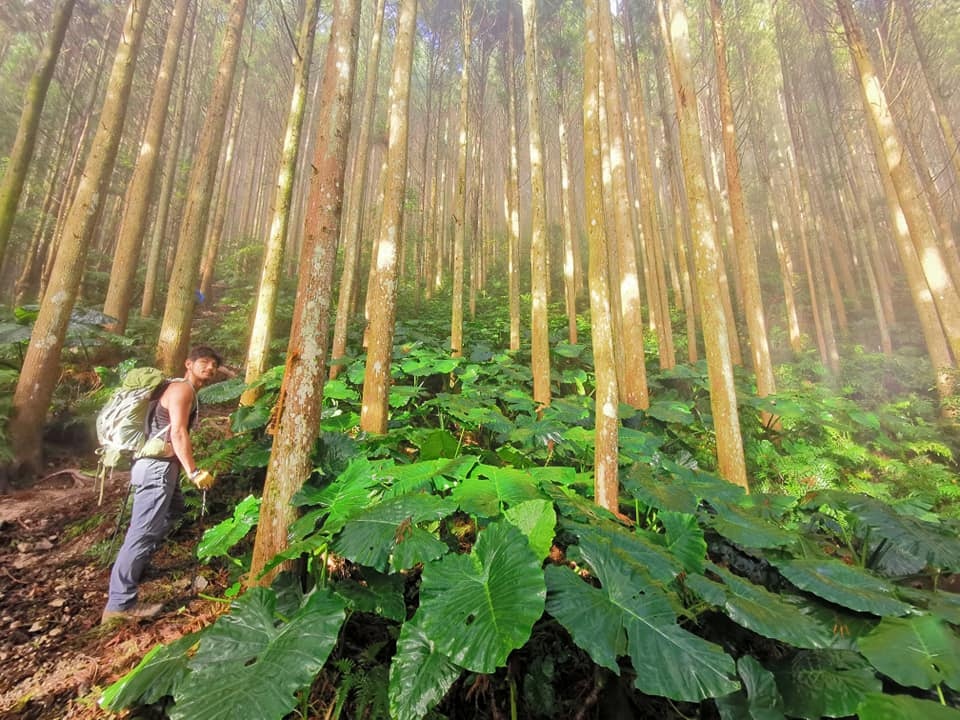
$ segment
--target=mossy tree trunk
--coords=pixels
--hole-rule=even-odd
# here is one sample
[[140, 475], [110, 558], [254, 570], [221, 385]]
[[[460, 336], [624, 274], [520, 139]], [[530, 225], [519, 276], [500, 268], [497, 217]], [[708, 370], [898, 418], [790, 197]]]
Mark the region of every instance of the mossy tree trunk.
[[176, 0], [170, 15], [168, 28], [162, 56], [149, 106], [146, 126], [133, 172], [124, 200], [124, 208], [104, 306], [104, 313], [117, 320], [111, 329], [118, 334], [124, 334], [128, 319], [137, 268], [139, 264], [143, 238], [146, 230], [149, 210], [153, 201], [157, 163], [167, 121], [169, 100], [190, 4], [189, 0]]
[[278, 408], [278, 418], [273, 447], [266, 477], [248, 584], [268, 586], [281, 567], [263, 574], [266, 564], [287, 546], [290, 526], [297, 516], [291, 501], [313, 470], [311, 459], [319, 428], [322, 396], [329, 348], [328, 335], [333, 280], [343, 198], [343, 184], [350, 130], [361, 0], [336, 0], [321, 84], [320, 105], [323, 109], [318, 120], [318, 131], [310, 189], [310, 196], [300, 263], [301, 273]]
[[40, 306], [13, 399], [13, 410], [9, 426], [10, 444], [15, 454], [14, 463], [22, 474], [31, 475], [40, 469], [42, 458], [42, 437], [44, 421], [59, 374], [60, 355], [79, 290], [82, 273], [98, 215], [112, 174], [122, 133], [135, 67], [151, 0], [130, 0], [109, 80], [96, 134], [85, 162], [80, 181], [63, 225], [61, 242], [50, 276], [47, 291]]
[[247, 9], [247, 0], [232, 0], [231, 8], [214, 86], [198, 141], [197, 150], [188, 181], [185, 204], [160, 332], [156, 355], [158, 365], [167, 374], [176, 373], [182, 368], [188, 349], [200, 263], [224, 132]]
[[596, 380], [594, 482], [596, 502], [610, 511], [617, 512], [619, 497], [618, 463], [619, 395], [613, 341], [613, 329], [606, 226], [603, 207], [603, 181], [600, 116], [601, 51], [599, 45], [599, 4], [606, 0], [585, 0], [584, 50], [584, 76], [583, 117], [586, 212], [589, 255], [588, 284], [590, 300], [592, 342]]
[[364, 378], [360, 424], [362, 430], [374, 433], [386, 433], [389, 414], [390, 373], [395, 325], [400, 241], [407, 173], [409, 110], [411, 73], [416, 26], [417, 0], [402, 0], [400, 5], [391, 78], [386, 179], [378, 243], [371, 265], [372, 279], [368, 289], [368, 306], [370, 310], [367, 357]]
[[[292, 59], [294, 79], [276, 186], [275, 205], [270, 230], [265, 249], [259, 286], [245, 368], [245, 382], [250, 385], [265, 372], [269, 363], [269, 350], [273, 335], [273, 325], [289, 224], [294, 183], [301, 142], [301, 138], [318, 17], [319, 0], [307, 0], [304, 6], [298, 37], [298, 43]], [[260, 393], [260, 388], [249, 388], [241, 395], [240, 405], [252, 405]]]
[[694, 248], [694, 256], [709, 380], [711, 407], [716, 438], [719, 474], [725, 479], [744, 488], [748, 487], [730, 349], [729, 332], [720, 294], [719, 269], [722, 258], [717, 242], [717, 235], [704, 168], [704, 159], [690, 53], [687, 15], [684, 0], [670, 0], [668, 50], [674, 75], [682, 162], [687, 194]]

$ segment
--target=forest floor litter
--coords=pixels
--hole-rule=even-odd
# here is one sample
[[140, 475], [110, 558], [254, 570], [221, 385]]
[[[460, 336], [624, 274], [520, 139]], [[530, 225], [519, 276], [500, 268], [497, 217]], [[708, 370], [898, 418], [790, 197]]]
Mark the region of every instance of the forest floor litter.
[[182, 525], [159, 550], [147, 568], [141, 590], [141, 600], [164, 603], [164, 612], [151, 622], [130, 621], [100, 626], [113, 554], [121, 541], [123, 532], [111, 543], [121, 505], [129, 487], [129, 472], [115, 473], [107, 483], [102, 505], [98, 505], [98, 492], [93, 478], [70, 467], [46, 476], [31, 487], [0, 496], [0, 668], [0, 718], [24, 720], [84, 719], [108, 716], [96, 705], [102, 689], [133, 667], [153, 645], [170, 641], [209, 623], [225, 606], [200, 597], [222, 595], [226, 578], [211, 567], [199, 565], [193, 550], [204, 529], [214, 523], [209, 517]]

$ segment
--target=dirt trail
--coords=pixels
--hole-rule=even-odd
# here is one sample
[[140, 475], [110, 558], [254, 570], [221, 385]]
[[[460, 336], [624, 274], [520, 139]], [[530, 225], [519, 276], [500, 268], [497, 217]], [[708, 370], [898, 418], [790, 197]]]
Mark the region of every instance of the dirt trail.
[[99, 505], [93, 479], [69, 470], [46, 477], [31, 488], [0, 496], [0, 719], [102, 718], [106, 715], [95, 706], [101, 689], [132, 667], [149, 648], [161, 641], [169, 641], [205, 623], [215, 609], [210, 602], [197, 598], [198, 587], [213, 595], [219, 594], [225, 581], [210, 567], [199, 566], [192, 552], [203, 528], [187, 524], [157, 552], [141, 587], [142, 600], [165, 603], [167, 611], [151, 623], [129, 623], [107, 629], [99, 625], [112, 560], [110, 539], [115, 529], [118, 510], [128, 487], [128, 473], [115, 473], [105, 489], [103, 505]]

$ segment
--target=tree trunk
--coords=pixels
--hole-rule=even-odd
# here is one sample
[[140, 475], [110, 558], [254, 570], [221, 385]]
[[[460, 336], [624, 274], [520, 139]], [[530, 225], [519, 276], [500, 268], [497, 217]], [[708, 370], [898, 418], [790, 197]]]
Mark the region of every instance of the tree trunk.
[[650, 407], [646, 376], [640, 285], [636, 246], [628, 186], [621, 97], [609, 4], [601, 3], [598, 7], [599, 36], [598, 42], [602, 55], [602, 73], [605, 103], [607, 110], [607, 125], [610, 142], [611, 176], [613, 193], [611, 206], [616, 232], [617, 275], [615, 279], [620, 292], [620, 303], [623, 358], [623, 386], [619, 388], [624, 401], [633, 408], [644, 409]]
[[378, 246], [372, 265], [376, 272], [368, 290], [369, 305], [372, 310], [369, 321], [369, 341], [364, 378], [360, 424], [361, 430], [381, 434], [387, 431], [390, 383], [390, 373], [395, 325], [399, 257], [398, 252], [407, 176], [408, 134], [411, 72], [416, 26], [417, 0], [401, 0], [391, 76], [387, 160], [387, 175], [382, 207]]
[[658, 352], [661, 369], [673, 368], [676, 363], [676, 358], [669, 307], [665, 261], [662, 234], [649, 138], [649, 129], [636, 45], [635, 27], [629, 6], [625, 3], [624, 7], [629, 63], [629, 90], [634, 142], [636, 146], [636, 170], [640, 200], [640, 217], [644, 243], [644, 265], [650, 286], [649, 293], [652, 299], [649, 315], [649, 321], [658, 338]]
[[15, 139], [0, 186], [0, 262], [3, 261], [18, 205], [33, 154], [47, 92], [73, 11], [76, 0], [61, 0], [52, 19], [53, 25], [42, 49], [38, 64], [29, 84]]
[[585, 0], [584, 55], [584, 97], [583, 101], [585, 186], [589, 256], [589, 287], [591, 318], [591, 332], [596, 382], [594, 483], [596, 503], [613, 512], [618, 511], [619, 497], [618, 465], [619, 399], [613, 344], [613, 330], [610, 297], [607, 240], [604, 218], [602, 191], [603, 179], [599, 105], [600, 101], [601, 61], [599, 43], [599, 4], [606, 0]]
[[222, 48], [222, 54], [211, 98], [199, 137], [197, 153], [191, 170], [173, 269], [171, 274], [156, 354], [158, 364], [165, 373], [172, 374], [179, 371], [187, 355], [203, 241], [208, 221], [213, 186], [221, 148], [247, 7], [247, 0], [232, 0], [231, 11]]
[[[208, 224], [208, 231], [201, 260], [199, 288], [201, 297], [209, 297], [214, 277], [214, 271], [222, 239], [230, 196], [230, 187], [234, 177], [233, 169], [236, 153], [236, 144], [244, 114], [245, 102], [245, 92], [248, 74], [248, 64], [244, 61], [237, 92], [234, 109], [227, 138], [220, 178], [220, 190], [213, 214], [213, 221]], [[257, 148], [262, 172], [264, 159], [261, 146]], [[264, 185], [263, 178], [254, 176], [258, 181], [258, 189], [261, 193]], [[262, 133], [258, 132], [258, 137], [264, 142]], [[253, 237], [261, 237], [258, 232]]]
[[[288, 546], [289, 528], [297, 515], [291, 501], [313, 470], [312, 453], [318, 432], [328, 349], [328, 334], [333, 278], [343, 198], [343, 183], [350, 132], [353, 87], [357, 53], [360, 0], [335, 0], [331, 32], [324, 68], [320, 101], [323, 109], [319, 122], [310, 191], [310, 200], [300, 265], [301, 271], [283, 381], [278, 406], [278, 422], [265, 483], [248, 584], [268, 586], [281, 567], [262, 575], [267, 562]], [[302, 62], [309, 63], [309, 56], [301, 55]], [[308, 20], [305, 8], [304, 31]]]
[[916, 50], [921, 71], [944, 142], [953, 167], [955, 183], [960, 183], [960, 150], [947, 107], [947, 101], [935, 76], [933, 66], [927, 50], [927, 45], [920, 36], [913, 11], [913, 0], [897, 0], [897, 4], [901, 7], [908, 30]]
[[960, 296], [948, 272], [938, 245], [927, 213], [921, 202], [917, 181], [905, 157], [899, 131], [892, 117], [880, 79], [876, 76], [866, 45], [849, 0], [836, 0], [843, 24], [847, 43], [859, 75], [863, 107], [869, 123], [876, 131], [882, 147], [877, 156], [879, 171], [888, 173], [897, 195], [912, 241], [920, 260], [926, 282], [930, 290], [954, 358], [960, 358]]
[[13, 305], [22, 307], [28, 296], [35, 292], [46, 248], [46, 236], [51, 220], [55, 220], [54, 201], [60, 193], [61, 172], [68, 149], [67, 136], [74, 119], [75, 100], [84, 64], [82, 58], [77, 63], [66, 104], [67, 111], [64, 115], [56, 142], [57, 152], [55, 161], [50, 166], [46, 180], [47, 189], [42, 205], [40, 216], [34, 228], [29, 245], [13, 289]]
[[[294, 67], [294, 79], [278, 175], [274, 213], [264, 253], [260, 283], [252, 326], [253, 330], [247, 353], [245, 372], [245, 381], [249, 386], [266, 371], [269, 361], [269, 350], [273, 335], [273, 325], [290, 215], [292, 197], [300, 144], [318, 16], [318, 0], [307, 0], [304, 6], [298, 38], [298, 44], [292, 60]], [[240, 405], [252, 405], [263, 390], [259, 387], [246, 389], [240, 400]]]
[[161, 263], [161, 253], [165, 243], [168, 220], [174, 189], [177, 184], [179, 161], [183, 143], [184, 129], [186, 122], [186, 105], [198, 34], [195, 30], [198, 18], [202, 11], [202, 0], [200, 0], [192, 15], [187, 33], [190, 40], [180, 79], [180, 86], [174, 111], [174, 128], [165, 159], [156, 215], [154, 221], [147, 258], [140, 312], [141, 317], [153, 316]]
[[669, 63], [669, 48], [665, 46], [666, 40], [661, 37], [659, 42], [654, 38], [656, 61], [658, 98], [660, 105], [661, 124], [665, 146], [665, 164], [664, 175], [667, 179], [670, 193], [672, 222], [671, 227], [673, 248], [668, 248], [673, 260], [671, 264], [676, 270], [676, 283], [679, 287], [679, 294], [684, 310], [687, 339], [687, 361], [692, 364], [698, 362], [696, 312], [694, 292], [686, 250], [686, 235], [684, 231], [684, 190], [680, 171], [677, 165], [677, 149], [679, 144], [676, 140], [672, 129], [673, 121], [669, 113], [669, 103], [666, 86], [669, 80], [666, 76]]
[[670, 0], [669, 37], [673, 70], [675, 74], [680, 146], [694, 241], [694, 252], [710, 387], [711, 407], [716, 435], [719, 473], [722, 478], [748, 489], [731, 358], [727, 324], [720, 295], [718, 269], [722, 259], [717, 244], [716, 229], [709, 203], [709, 192], [705, 175], [695, 89], [692, 76], [686, 11], [684, 0]]
[[108, 83], [97, 131], [85, 163], [80, 183], [64, 222], [62, 242], [50, 275], [49, 285], [35, 323], [13, 400], [13, 411], [9, 426], [10, 445], [15, 451], [15, 464], [26, 476], [39, 470], [42, 458], [41, 443], [44, 421], [57, 380], [60, 355], [77, 295], [97, 215], [107, 191], [121, 136], [135, 67], [150, 0], [131, 0]]
[[572, 217], [573, 193], [571, 187], [569, 152], [566, 123], [564, 118], [567, 93], [566, 89], [564, 68], [558, 61], [557, 66], [558, 97], [557, 104], [558, 126], [558, 137], [560, 152], [561, 180], [561, 190], [560, 194], [563, 234], [565, 308], [568, 322], [568, 342], [575, 345], [578, 341], [577, 316], [577, 291], [578, 285], [576, 257], [579, 249], [576, 242], [572, 225]]
[[453, 357], [461, 357], [463, 348], [463, 302], [464, 280], [464, 252], [467, 217], [467, 170], [469, 150], [469, 108], [470, 46], [472, 41], [470, 23], [471, 11], [468, 7], [468, 0], [461, 0], [461, 41], [462, 47], [459, 107], [459, 131], [457, 147], [457, 173], [455, 183], [455, 196], [452, 217], [454, 224], [454, 231], [451, 326], [451, 353]]
[[170, 16], [167, 34], [148, 113], [147, 123], [137, 159], [124, 201], [125, 208], [121, 224], [103, 311], [117, 320], [111, 329], [118, 334], [125, 333], [133, 292], [133, 287], [154, 190], [157, 161], [167, 120], [169, 100], [189, 8], [189, 0], [176, 0]]
[[531, 320], [531, 367], [533, 378], [533, 400], [541, 408], [551, 403], [548, 313], [548, 258], [546, 214], [546, 198], [543, 165], [543, 148], [541, 138], [540, 100], [536, 0], [522, 0], [522, 9], [524, 29], [525, 61], [531, 182], [531, 293], [532, 297]]
[[744, 307], [749, 334], [753, 368], [756, 379], [758, 396], [765, 397], [776, 392], [773, 368], [769, 350], [754, 239], [751, 233], [745, 207], [736, 139], [734, 113], [726, 60], [726, 45], [723, 18], [720, 0], [710, 0], [716, 58], [716, 67], [727, 191], [734, 241], [736, 243], [741, 286], [744, 294]]
[[515, 75], [516, 54], [514, 44], [514, 13], [511, 9], [508, 13], [508, 48], [505, 60], [505, 70], [509, 133], [509, 160], [505, 188], [508, 228], [508, 299], [510, 319], [510, 351], [517, 351], [520, 347], [521, 314], [520, 309], [520, 237], [519, 204], [518, 133], [517, 126], [517, 83]]
[[343, 268], [340, 278], [338, 300], [331, 353], [330, 379], [336, 379], [342, 366], [335, 361], [346, 355], [348, 324], [353, 313], [352, 300], [355, 292], [360, 264], [361, 232], [362, 219], [366, 210], [368, 171], [371, 152], [370, 131], [376, 106], [380, 56], [385, 0], [377, 0], [373, 29], [367, 56], [367, 65], [362, 104], [359, 121], [359, 133], [356, 145], [356, 157], [347, 196], [350, 204], [341, 243], [343, 247]]

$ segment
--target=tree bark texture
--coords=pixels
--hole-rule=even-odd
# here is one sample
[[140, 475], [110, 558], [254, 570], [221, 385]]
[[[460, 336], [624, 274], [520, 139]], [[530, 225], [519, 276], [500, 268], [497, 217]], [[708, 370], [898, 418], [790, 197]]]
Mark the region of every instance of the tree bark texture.
[[15, 463], [24, 474], [32, 474], [40, 468], [42, 457], [41, 441], [44, 421], [57, 380], [60, 356], [77, 295], [96, 219], [107, 190], [121, 138], [135, 68], [150, 0], [131, 0], [115, 56], [96, 134], [85, 162], [80, 182], [63, 225], [60, 247], [51, 271], [48, 287], [36, 319], [13, 400], [13, 410], [9, 428], [10, 445], [15, 450]]
[[536, 0], [522, 0], [525, 53], [525, 65], [531, 183], [531, 293], [532, 297], [531, 320], [531, 366], [533, 378], [533, 400], [540, 407], [549, 405], [551, 401], [548, 311], [548, 260], [546, 210], [546, 197], [543, 164], [543, 147], [541, 137], [540, 98], [540, 79], [538, 63], [537, 19]]
[[160, 332], [156, 356], [159, 367], [167, 374], [173, 374], [181, 368], [187, 355], [198, 280], [198, 273], [224, 131], [247, 9], [247, 0], [233, 0], [212, 95], [198, 140], [197, 152], [188, 181], [187, 194]]
[[326, 361], [329, 348], [328, 337], [333, 278], [343, 198], [343, 183], [349, 139], [361, 0], [335, 0], [331, 33], [324, 66], [320, 99], [322, 111], [319, 117], [307, 218], [300, 266], [301, 271], [283, 381], [278, 404], [278, 422], [264, 489], [248, 584], [268, 586], [282, 566], [263, 574], [263, 569], [272, 558], [287, 547], [289, 527], [297, 515], [290, 501], [312, 472], [311, 458], [319, 427], [323, 387], [326, 376]]
[[[343, 269], [340, 277], [339, 292], [331, 354], [334, 361], [345, 356], [347, 349], [347, 332], [350, 318], [353, 313], [353, 297], [355, 293], [360, 263], [361, 229], [368, 197], [366, 192], [368, 169], [371, 153], [370, 131], [376, 106], [385, 0], [377, 0], [373, 29], [367, 54], [367, 66], [354, 165], [347, 197], [350, 203], [341, 243], [343, 247]], [[333, 361], [330, 367], [330, 379], [336, 379], [342, 366]]]
[[124, 209], [103, 312], [117, 320], [111, 329], [118, 334], [124, 334], [129, 314], [135, 277], [140, 258], [143, 237], [146, 230], [149, 210], [153, 199], [157, 164], [167, 120], [169, 100], [190, 4], [190, 0], [176, 0], [171, 13], [162, 56], [151, 98], [146, 127], [135, 166], [124, 200]]
[[618, 275], [614, 279], [620, 294], [621, 325], [624, 368], [621, 374], [623, 382], [620, 392], [626, 403], [634, 408], [645, 409], [650, 406], [646, 375], [640, 284], [636, 241], [629, 194], [623, 123], [624, 119], [609, 5], [602, 3], [598, 6], [599, 42], [601, 51], [604, 95], [607, 112], [607, 124], [610, 146], [611, 182], [613, 193], [610, 204], [614, 220]]
[[40, 125], [41, 115], [49, 86], [72, 14], [76, 0], [61, 0], [53, 16], [53, 24], [46, 40], [35, 71], [30, 81], [14, 142], [0, 186], [0, 263], [3, 259], [12, 229], [17, 209], [33, 154]]
[[390, 371], [395, 327], [400, 235], [402, 226], [407, 170], [410, 85], [417, 12], [417, 0], [401, 0], [391, 78], [386, 180], [383, 201], [378, 245], [372, 264], [374, 272], [368, 291], [368, 305], [370, 309], [367, 358], [365, 368], [360, 425], [362, 430], [374, 433], [386, 433], [389, 413], [388, 399], [391, 384]]
[[599, 91], [601, 71], [598, 7], [603, 0], [585, 0], [584, 55], [584, 97], [583, 102], [585, 185], [589, 258], [589, 288], [591, 319], [591, 332], [596, 380], [594, 482], [596, 503], [613, 512], [617, 511], [619, 502], [618, 457], [619, 416], [618, 412], [619, 394], [613, 344], [613, 329], [610, 296], [607, 242], [602, 191], [603, 187], [599, 106], [601, 101]]
[[174, 126], [164, 163], [155, 219], [150, 235], [150, 242], [147, 254], [143, 293], [140, 310], [141, 317], [153, 316], [158, 286], [160, 281], [161, 254], [165, 246], [166, 233], [174, 189], [179, 175], [178, 164], [182, 150], [184, 131], [187, 113], [186, 104], [188, 95], [198, 33], [194, 32], [202, 7], [202, 0], [199, 1], [190, 19], [190, 27], [187, 32], [190, 42], [183, 65], [173, 118]]
[[738, 263], [753, 364], [753, 370], [756, 378], [758, 397], [764, 397], [776, 392], [773, 368], [769, 350], [756, 254], [756, 248], [746, 213], [737, 147], [733, 103], [726, 63], [726, 44], [722, 10], [720, 0], [710, 0], [716, 60], [716, 67], [727, 192], [734, 238], [737, 248]]
[[[318, 17], [319, 0], [306, 0], [298, 37], [298, 43], [293, 59], [294, 79], [276, 186], [274, 212], [265, 249], [258, 293], [252, 325], [252, 332], [247, 352], [245, 372], [245, 381], [248, 386], [256, 380], [266, 371], [269, 361], [269, 350], [273, 335], [273, 325], [291, 211], [291, 203], [300, 145]], [[260, 394], [260, 386], [246, 389], [240, 400], [240, 405], [252, 405]]]
[[670, 0], [670, 45], [676, 82], [680, 146], [690, 214], [704, 341], [707, 356], [712, 415], [716, 434], [719, 473], [723, 478], [744, 488], [748, 487], [727, 326], [720, 293], [719, 266], [722, 260], [717, 244], [716, 229], [709, 201], [709, 191], [705, 175], [695, 89], [692, 76], [686, 10], [684, 0]]
[[960, 297], [949, 273], [937, 243], [928, 214], [922, 203], [917, 180], [906, 158], [899, 131], [890, 112], [885, 93], [880, 80], [876, 75], [863, 36], [849, 0], [836, 0], [843, 25], [848, 46], [858, 72], [861, 88], [861, 98], [868, 121], [876, 131], [880, 144], [877, 155], [878, 168], [889, 175], [898, 198], [912, 241], [920, 260], [921, 266], [954, 358], [960, 358]]

